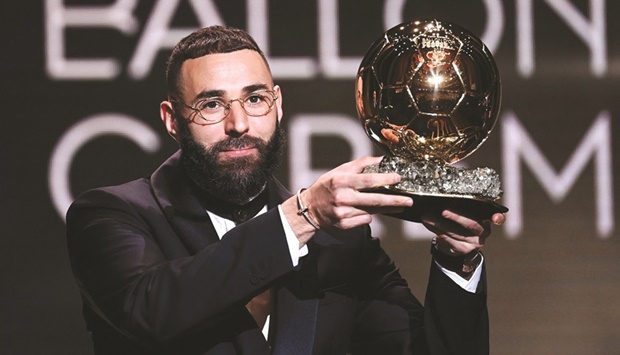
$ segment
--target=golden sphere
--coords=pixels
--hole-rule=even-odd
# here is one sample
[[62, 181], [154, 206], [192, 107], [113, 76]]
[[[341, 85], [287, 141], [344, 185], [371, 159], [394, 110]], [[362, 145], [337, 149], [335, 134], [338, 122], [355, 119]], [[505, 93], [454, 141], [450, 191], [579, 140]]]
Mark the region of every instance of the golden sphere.
[[385, 32], [383, 36], [372, 44], [361, 63], [356, 79], [356, 104], [359, 117], [369, 137], [389, 154], [408, 160], [429, 160], [453, 163], [462, 159], [474, 152], [488, 137], [497, 120], [501, 102], [501, 88], [499, 72], [491, 53], [481, 40], [465, 29], [455, 24], [434, 19], [416, 20], [398, 25]]

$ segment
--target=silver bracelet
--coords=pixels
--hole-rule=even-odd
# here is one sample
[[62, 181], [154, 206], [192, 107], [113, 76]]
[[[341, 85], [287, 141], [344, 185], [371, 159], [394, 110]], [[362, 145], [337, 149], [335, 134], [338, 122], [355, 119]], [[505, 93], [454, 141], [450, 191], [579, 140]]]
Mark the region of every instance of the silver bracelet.
[[302, 192], [307, 189], [303, 188], [302, 188], [298, 190], [297, 195], [296, 193], [297, 199], [298, 209], [297, 214], [304, 217], [307, 222], [311, 225], [317, 230], [321, 228], [320, 227], [316, 221], [310, 216], [308, 206], [304, 205], [301, 199], [301, 192]]

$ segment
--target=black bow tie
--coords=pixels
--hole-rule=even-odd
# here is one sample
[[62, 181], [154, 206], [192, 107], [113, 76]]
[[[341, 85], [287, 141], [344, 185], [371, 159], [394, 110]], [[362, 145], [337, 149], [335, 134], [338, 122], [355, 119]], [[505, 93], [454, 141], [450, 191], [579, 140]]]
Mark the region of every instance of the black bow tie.
[[205, 209], [222, 217], [231, 220], [237, 224], [244, 222], [254, 217], [267, 203], [267, 199], [268, 195], [265, 189], [257, 196], [249, 202], [243, 205], [239, 205], [225, 201], [206, 192], [202, 192], [200, 195], [200, 199]]

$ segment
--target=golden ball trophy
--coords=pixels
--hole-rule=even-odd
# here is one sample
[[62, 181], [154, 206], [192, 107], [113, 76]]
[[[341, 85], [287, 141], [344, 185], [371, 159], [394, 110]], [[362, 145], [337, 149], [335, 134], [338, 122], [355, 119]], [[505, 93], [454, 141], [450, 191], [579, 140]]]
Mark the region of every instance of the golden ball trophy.
[[496, 212], [507, 212], [507, 208], [495, 202], [501, 197], [500, 176], [491, 168], [468, 169], [450, 165], [470, 155], [487, 139], [497, 120], [501, 101], [501, 86], [499, 73], [493, 57], [481, 40], [465, 29], [455, 24], [435, 19], [410, 21], [393, 27], [371, 45], [360, 65], [355, 83], [357, 112], [366, 133], [386, 154], [380, 164], [365, 169], [364, 173], [381, 172], [397, 172], [403, 179], [397, 184], [371, 190], [377, 192], [410, 195], [414, 200], [414, 206], [401, 213], [391, 215], [399, 218], [418, 222], [424, 213], [452, 209], [464, 215], [486, 219]]

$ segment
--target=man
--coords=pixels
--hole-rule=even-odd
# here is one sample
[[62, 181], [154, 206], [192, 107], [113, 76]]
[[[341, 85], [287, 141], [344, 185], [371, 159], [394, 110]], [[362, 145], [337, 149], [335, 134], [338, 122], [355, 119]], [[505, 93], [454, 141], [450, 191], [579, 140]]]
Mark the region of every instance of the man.
[[[400, 177], [395, 174], [360, 174], [364, 167], [378, 163], [381, 158], [365, 157], [343, 165], [321, 176], [313, 185], [291, 196], [272, 175], [277, 166], [283, 139], [281, 125], [283, 96], [280, 88], [274, 84], [264, 55], [246, 32], [236, 29], [216, 26], [200, 30], [183, 39], [171, 53], [167, 68], [168, 100], [160, 104], [160, 113], [167, 130], [182, 148], [148, 178], [86, 192], [75, 201], [67, 215], [68, 246], [72, 267], [84, 299], [84, 314], [97, 354], [369, 354], [442, 353], [479, 354], [488, 352], [488, 329], [484, 273], [479, 250], [488, 236], [490, 221], [476, 221], [449, 211], [423, 219], [426, 225], [437, 234], [425, 307], [420, 304], [368, 228], [373, 213], [397, 212], [413, 204], [409, 197], [358, 192], [363, 189], [397, 183]], [[497, 213], [492, 219], [500, 223], [505, 216]]]

